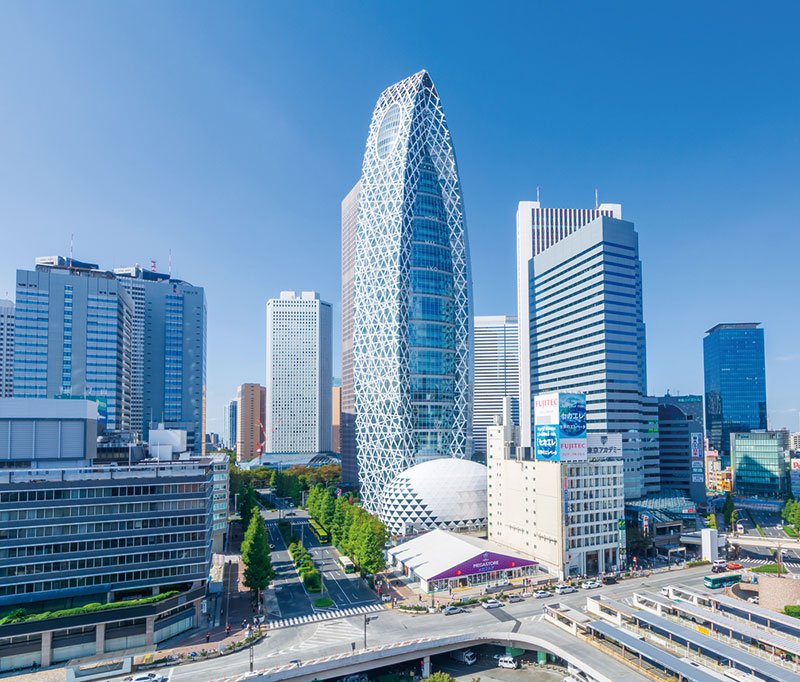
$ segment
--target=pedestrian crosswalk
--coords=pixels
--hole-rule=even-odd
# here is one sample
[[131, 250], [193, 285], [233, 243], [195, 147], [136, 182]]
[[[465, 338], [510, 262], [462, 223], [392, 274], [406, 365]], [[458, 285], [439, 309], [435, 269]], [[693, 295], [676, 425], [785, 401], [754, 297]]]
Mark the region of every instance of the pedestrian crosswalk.
[[267, 658], [314, 649], [318, 649], [338, 644], [344, 641], [359, 642], [362, 631], [359, 627], [346, 620], [335, 620], [320, 623], [312, 636], [299, 643], [287, 648], [267, 654]]
[[[776, 563], [775, 558], [765, 559], [739, 559], [745, 567], [752, 565], [763, 565]], [[781, 562], [785, 567], [789, 568], [791, 567], [796, 568], [800, 567], [800, 561], [785, 560]]]
[[370, 604], [368, 605], [337, 610], [332, 610], [301, 616], [272, 621], [268, 623], [268, 629], [277, 629], [295, 626], [304, 624], [343, 618], [350, 616], [359, 615], [372, 612], [382, 611], [385, 608], [380, 604]]

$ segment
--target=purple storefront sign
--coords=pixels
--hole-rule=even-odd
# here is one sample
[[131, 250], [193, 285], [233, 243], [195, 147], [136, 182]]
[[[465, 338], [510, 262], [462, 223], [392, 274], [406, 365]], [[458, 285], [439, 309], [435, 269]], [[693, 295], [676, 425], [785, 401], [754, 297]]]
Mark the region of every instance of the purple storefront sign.
[[538, 562], [511, 556], [488, 552], [484, 552], [446, 571], [432, 577], [428, 580], [437, 580], [469, 575], [485, 572], [504, 570], [523, 567], [537, 565]]

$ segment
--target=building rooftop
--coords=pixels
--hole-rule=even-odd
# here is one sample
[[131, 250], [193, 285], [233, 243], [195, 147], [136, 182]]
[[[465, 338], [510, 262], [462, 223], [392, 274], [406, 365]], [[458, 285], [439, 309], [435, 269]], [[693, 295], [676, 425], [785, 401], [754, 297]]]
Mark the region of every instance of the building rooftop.
[[[418, 577], [428, 580], [446, 571], [452, 567], [465, 562], [482, 553], [510, 555], [508, 550], [483, 539], [439, 529], [435, 529], [388, 550], [390, 555], [395, 556], [407, 566], [411, 568]], [[525, 565], [537, 563], [525, 560]]]
[[705, 332], [709, 334], [719, 330], [740, 329], [754, 329], [758, 327], [761, 323], [755, 322], [757, 323], [721, 323], [716, 325], [710, 329]]

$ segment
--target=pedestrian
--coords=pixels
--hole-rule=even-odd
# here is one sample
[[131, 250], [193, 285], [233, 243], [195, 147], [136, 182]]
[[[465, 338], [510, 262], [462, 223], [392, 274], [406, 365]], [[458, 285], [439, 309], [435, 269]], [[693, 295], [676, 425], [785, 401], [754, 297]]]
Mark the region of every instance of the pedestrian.
[[210, 639], [210, 634], [208, 631], [205, 636], [206, 642], [209, 643]]

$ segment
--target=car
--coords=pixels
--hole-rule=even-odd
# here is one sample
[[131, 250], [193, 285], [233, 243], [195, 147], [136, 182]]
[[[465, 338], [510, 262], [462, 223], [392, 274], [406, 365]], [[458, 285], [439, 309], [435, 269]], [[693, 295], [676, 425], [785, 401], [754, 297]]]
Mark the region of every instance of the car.
[[725, 565], [714, 565], [712, 568], [712, 573], [720, 573], [728, 571]]
[[783, 527], [784, 528], [782, 524], [778, 524], [776, 527], [777, 530], [782, 531], [783, 531]]
[[524, 601], [522, 596], [515, 594], [513, 595], [509, 595], [508, 600], [509, 603], [516, 603]]
[[156, 673], [148, 673], [125, 678], [125, 682], [167, 682], [167, 677]]
[[551, 592], [550, 592], [546, 590], [539, 590], [535, 591], [533, 596], [538, 599], [545, 598], [547, 598], [551, 596]]
[[519, 667], [519, 661], [515, 658], [511, 656], [506, 655], [504, 656], [500, 656], [497, 660], [497, 664], [499, 668], [518, 669]]
[[747, 598], [747, 601], [754, 604], [758, 604], [759, 602], [759, 597], [757, 596], [752, 596]]
[[561, 584], [556, 586], [555, 593], [560, 595], [572, 593], [577, 592], [576, 588], [570, 585], [565, 584]]
[[488, 609], [497, 608], [502, 606], [502, 602], [495, 599], [488, 599], [482, 603], [483, 609]]
[[601, 587], [602, 584], [598, 581], [592, 580], [593, 581], [588, 581], [583, 583], [582, 586], [583, 589], [593, 589]]
[[442, 611], [443, 614], [447, 616], [460, 613], [464, 613], [464, 609], [460, 607], [454, 606], [446, 606]]
[[728, 570], [740, 570], [744, 567], [740, 564], [735, 562], [731, 562], [726, 565]]
[[604, 576], [602, 579], [603, 584], [609, 585], [610, 584], [616, 584], [617, 580], [615, 576]]
[[271, 543], [269, 545], [270, 550], [273, 551], [275, 550], [275, 545]]

